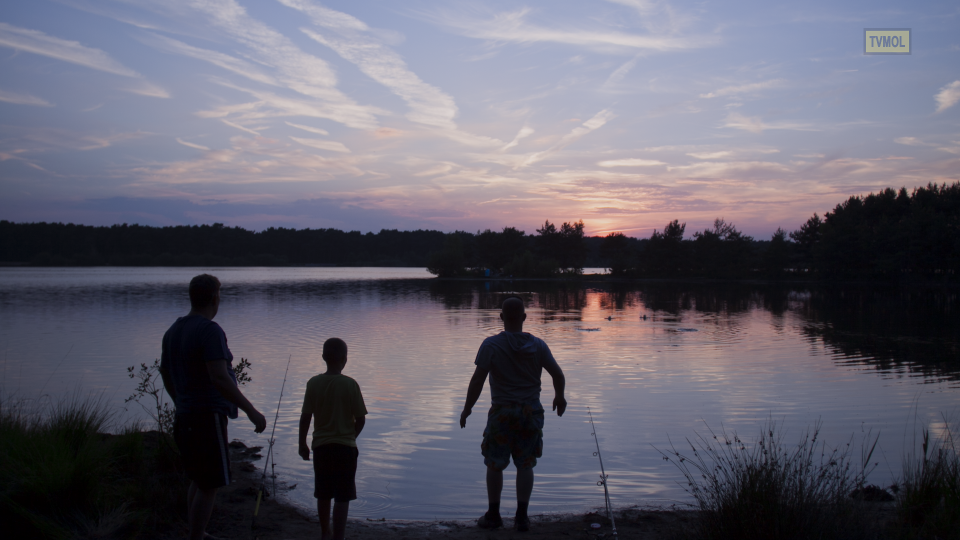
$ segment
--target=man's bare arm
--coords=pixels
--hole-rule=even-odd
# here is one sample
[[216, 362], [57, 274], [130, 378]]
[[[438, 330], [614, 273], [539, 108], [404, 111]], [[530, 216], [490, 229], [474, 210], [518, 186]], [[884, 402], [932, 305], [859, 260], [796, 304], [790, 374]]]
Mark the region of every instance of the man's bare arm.
[[465, 427], [467, 417], [472, 413], [472, 409], [478, 400], [480, 396], [489, 371], [477, 366], [469, 384], [464, 408], [461, 414], [460, 422], [461, 428]]
[[299, 454], [305, 461], [309, 461], [310, 453], [310, 448], [306, 442], [312, 417], [312, 413], [302, 413], [299, 422]]
[[562, 416], [566, 408], [567, 404], [564, 396], [565, 386], [565, 377], [560, 367], [556, 363], [544, 368], [551, 375], [555, 392], [555, 397], [553, 403], [553, 410], [557, 411], [558, 416]]
[[363, 429], [365, 425], [365, 416], [355, 417], [355, 436], [359, 436]]
[[260, 433], [264, 431], [266, 426], [266, 419], [247, 399], [241, 392], [233, 380], [228, 373], [228, 361], [225, 359], [206, 362], [207, 370], [213, 384], [223, 397], [244, 411], [255, 427], [255, 432]]

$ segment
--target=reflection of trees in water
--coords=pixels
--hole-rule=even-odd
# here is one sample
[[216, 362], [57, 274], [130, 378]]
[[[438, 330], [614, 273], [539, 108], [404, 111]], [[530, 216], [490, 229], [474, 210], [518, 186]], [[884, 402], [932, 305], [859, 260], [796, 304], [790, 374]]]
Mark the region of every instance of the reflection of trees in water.
[[821, 288], [813, 290], [799, 304], [796, 310], [805, 321], [803, 333], [817, 337], [846, 356], [840, 363], [870, 365], [883, 372], [904, 372], [937, 380], [960, 381], [960, 316], [957, 291], [932, 289], [908, 288], [849, 287], [845, 288]]
[[845, 356], [841, 363], [870, 365], [883, 372], [906, 372], [935, 379], [960, 380], [960, 304], [957, 291], [938, 289], [876, 287], [800, 287], [783, 285], [686, 283], [586, 283], [543, 281], [431, 282], [429, 295], [448, 309], [468, 309], [497, 310], [506, 294], [519, 294], [529, 306], [541, 309], [543, 321], [580, 320], [589, 299], [596, 298], [602, 311], [616, 311], [642, 306], [654, 320], [680, 322], [692, 313], [704, 316], [700, 323], [724, 327], [730, 335], [738, 334], [746, 316], [757, 309], [771, 313], [774, 332], [784, 332], [786, 313], [794, 313], [803, 320], [802, 333], [818, 338]]

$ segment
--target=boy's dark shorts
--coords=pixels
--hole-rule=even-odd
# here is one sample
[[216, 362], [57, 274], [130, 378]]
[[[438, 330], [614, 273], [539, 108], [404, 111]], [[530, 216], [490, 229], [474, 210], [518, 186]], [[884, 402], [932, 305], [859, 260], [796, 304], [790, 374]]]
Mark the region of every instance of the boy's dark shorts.
[[227, 419], [225, 415], [213, 412], [177, 413], [174, 423], [174, 439], [181, 456], [181, 461], [188, 478], [202, 489], [207, 489], [223, 487], [230, 483], [230, 465], [227, 432]]
[[359, 452], [357, 448], [340, 444], [325, 444], [314, 448], [313, 460], [315, 475], [315, 486], [314, 497], [321, 500], [333, 499], [337, 502], [345, 502], [357, 499], [356, 492], [355, 477]]
[[503, 471], [509, 464], [511, 456], [517, 469], [531, 469], [536, 466], [537, 458], [542, 457], [543, 443], [544, 410], [539, 402], [523, 404], [493, 404], [488, 414], [487, 426], [484, 431], [481, 449], [485, 465]]

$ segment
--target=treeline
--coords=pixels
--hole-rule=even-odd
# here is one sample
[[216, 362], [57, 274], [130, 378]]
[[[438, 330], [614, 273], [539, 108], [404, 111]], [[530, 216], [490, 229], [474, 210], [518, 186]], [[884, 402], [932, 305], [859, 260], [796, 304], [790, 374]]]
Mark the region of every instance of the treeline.
[[710, 228], [688, 234], [686, 224], [675, 219], [643, 240], [615, 232], [603, 237], [585, 237], [583, 221], [554, 224], [547, 221], [531, 235], [510, 226], [498, 231], [457, 232], [381, 230], [378, 234], [333, 229], [298, 229], [272, 228], [258, 232], [220, 225], [153, 227], [126, 224], [102, 227], [55, 223], [14, 223], [0, 220], [0, 263], [51, 266], [216, 266], [393, 266], [424, 267], [440, 277], [481, 276], [545, 277], [582, 273], [583, 267], [607, 267], [613, 275], [627, 277], [658, 277], [852, 279], [901, 280], [915, 277], [954, 280], [960, 268], [960, 183], [927, 186], [908, 193], [905, 188], [849, 198], [821, 217], [815, 214], [792, 233], [779, 228], [770, 239], [756, 240], [719, 217]]

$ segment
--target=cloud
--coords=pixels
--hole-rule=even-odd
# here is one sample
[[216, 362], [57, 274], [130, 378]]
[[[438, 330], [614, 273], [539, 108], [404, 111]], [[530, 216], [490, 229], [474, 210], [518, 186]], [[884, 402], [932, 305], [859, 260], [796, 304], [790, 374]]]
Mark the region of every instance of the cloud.
[[52, 107], [53, 104], [39, 97], [0, 90], [0, 101], [20, 105], [27, 105], [47, 107]]
[[294, 123], [290, 122], [285, 122], [287, 125], [312, 133], [325, 136], [330, 134], [325, 130], [321, 129]]
[[894, 142], [900, 144], [910, 146], [933, 146], [932, 144], [923, 142], [923, 141], [915, 137], [901, 137], [894, 139]]
[[[311, 109], [327, 111], [321, 116], [357, 129], [373, 130], [379, 127], [375, 115], [384, 112], [379, 108], [360, 105], [337, 89], [338, 80], [332, 67], [322, 59], [305, 52], [295, 45], [291, 39], [251, 16], [234, 0], [201, 0], [182, 7], [195, 9], [204, 15], [211, 29], [223, 32], [230, 38], [245, 47], [253, 60], [275, 69], [273, 77], [279, 85], [321, 102], [309, 105]], [[176, 9], [183, 4], [172, 0], [156, 5], [157, 9]], [[223, 65], [237, 65], [221, 57], [216, 57]]]
[[591, 30], [578, 28], [556, 29], [540, 26], [525, 21], [531, 9], [523, 8], [515, 11], [498, 13], [487, 19], [440, 12], [425, 15], [424, 18], [458, 31], [465, 36], [499, 42], [529, 43], [549, 42], [623, 52], [631, 50], [648, 50], [663, 51], [697, 49], [714, 44], [718, 41], [714, 36], [700, 35], [692, 37], [684, 37], [672, 35], [642, 35], [611, 30], [607, 27]]
[[622, 80], [636, 65], [641, 55], [637, 55], [632, 59], [626, 62], [613, 71], [600, 88], [606, 89], [619, 84]]
[[544, 151], [533, 153], [514, 166], [515, 169], [536, 163], [545, 159], [550, 155], [583, 137], [585, 135], [603, 126], [616, 115], [604, 108], [590, 119], [574, 129], [562, 138], [556, 144]]
[[291, 136], [290, 138], [296, 142], [305, 146], [318, 149], [346, 153], [350, 153], [350, 150], [346, 146], [339, 142], [326, 140], [300, 138]]
[[760, 117], [748, 117], [739, 113], [733, 112], [728, 115], [724, 124], [720, 127], [739, 129], [756, 133], [760, 133], [766, 130], [785, 130], [808, 131], [819, 131], [819, 129], [814, 128], [807, 124], [782, 122], [776, 123], [764, 123]]
[[520, 140], [527, 137], [535, 132], [534, 129], [527, 126], [524, 126], [517, 134], [515, 138], [500, 150], [505, 151], [518, 145]]
[[648, 160], [644, 159], [630, 158], [631, 159], [610, 160], [598, 162], [598, 165], [602, 167], [645, 167], [666, 165], [666, 163], [658, 160]]
[[255, 81], [275, 86], [279, 85], [277, 80], [251, 63], [220, 52], [195, 47], [174, 39], [150, 33], [146, 34], [141, 41], [160, 50], [204, 61]]
[[0, 21], [0, 44], [5, 46], [106, 72], [127, 77], [139, 78], [140, 74], [124, 66], [112, 58], [102, 50], [86, 47], [75, 41], [71, 41], [53, 37], [39, 31], [17, 27]]
[[686, 155], [693, 157], [697, 159], [705, 160], [722, 158], [731, 156], [734, 153], [730, 151], [717, 151], [715, 152], [699, 152], [687, 153]]
[[782, 79], [775, 79], [767, 81], [724, 87], [706, 94], [700, 94], [699, 97], [709, 99], [717, 97], [747, 93], [753, 93], [772, 88], [776, 88], [784, 86], [786, 81]]
[[175, 141], [182, 145], [192, 148], [209, 152], [210, 148], [200, 145], [193, 143], [188, 142], [183, 140], [179, 138], [176, 138]]
[[145, 81], [141, 81], [133, 85], [121, 89], [124, 91], [148, 97], [151, 97], [167, 99], [171, 97], [167, 91], [158, 85]]
[[369, 35], [370, 28], [352, 16], [329, 9], [305, 0], [277, 0], [282, 4], [305, 13], [315, 25], [334, 31], [337, 35], [324, 34], [302, 27], [302, 32], [312, 39], [330, 48], [346, 60], [354, 64], [366, 75], [384, 86], [405, 101], [410, 110], [406, 116], [410, 121], [435, 128], [458, 142], [474, 146], [500, 146], [503, 142], [492, 138], [474, 135], [460, 131], [454, 121], [458, 113], [458, 108], [453, 98], [438, 88], [425, 82], [408, 68], [401, 56], [374, 36]]
[[956, 104], [960, 99], [960, 79], [942, 87], [935, 97], [935, 99], [938, 105], [936, 112], [938, 113], [942, 112]]

